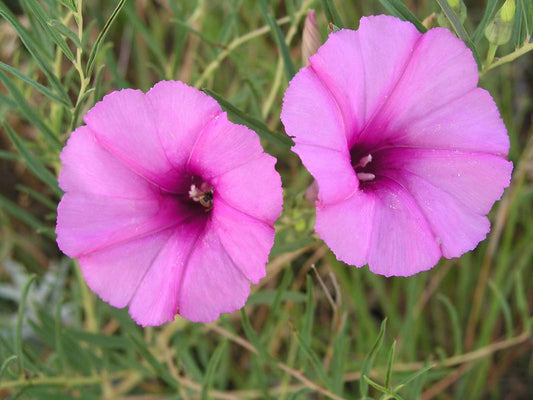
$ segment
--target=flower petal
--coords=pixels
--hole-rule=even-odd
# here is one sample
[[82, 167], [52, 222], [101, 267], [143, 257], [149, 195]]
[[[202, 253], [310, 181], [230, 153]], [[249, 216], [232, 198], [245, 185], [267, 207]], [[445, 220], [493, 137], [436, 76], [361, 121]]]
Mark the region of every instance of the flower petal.
[[[195, 224], [191, 222], [180, 226], [173, 230], [172, 236], [153, 263], [148, 268], [129, 305], [129, 312], [133, 319], [143, 326], [149, 325], [154, 326], [173, 320], [176, 313], [183, 315], [178, 305], [182, 290], [188, 290], [181, 285], [185, 272], [188, 268], [193, 269], [197, 267], [191, 261], [190, 256], [202, 233], [204, 226]], [[197, 286], [203, 286], [205, 282], [197, 281]], [[214, 267], [218, 263], [213, 263], [210, 267]]]
[[250, 282], [236, 266], [222, 244], [215, 230], [207, 228], [199, 238], [190, 256], [181, 284], [178, 306], [180, 315], [192, 321], [206, 323], [217, 319], [221, 313], [232, 312], [244, 306], [250, 291]]
[[149, 104], [163, 151], [170, 164], [174, 167], [180, 169], [186, 164], [197, 141], [202, 135], [204, 130], [212, 120], [223, 111], [215, 100], [204, 93], [179, 81], [161, 81], [145, 94]]
[[254, 158], [264, 153], [256, 133], [243, 126], [228, 121], [226, 113], [221, 113], [211, 120], [209, 124], [205, 126], [202, 133], [196, 142], [189, 161], [189, 169], [198, 173], [205, 179], [209, 179], [223, 174], [233, 169], [246, 164]]
[[59, 184], [63, 191], [92, 194], [112, 198], [116, 197], [128, 199], [139, 199], [148, 200], [156, 198], [159, 194], [159, 189], [147, 180], [135, 173], [98, 143], [94, 135], [87, 126], [82, 126], [75, 130], [70, 137], [60, 156], [63, 167], [59, 175]]
[[274, 168], [276, 159], [266, 154], [261, 154], [246, 164], [233, 169], [213, 179], [212, 182], [215, 188], [214, 199], [214, 207], [217, 208], [217, 198], [221, 197], [228, 205], [241, 212], [266, 223], [272, 225], [281, 213], [283, 197], [282, 199], [281, 180], [279, 175]]
[[502, 156], [506, 156], [509, 148], [509, 138], [504, 124], [499, 115], [498, 109], [489, 93], [484, 89], [476, 88], [463, 96], [434, 111], [424, 114], [419, 119], [391, 121], [391, 129], [398, 132], [397, 145], [479, 152], [484, 152]]
[[361, 139], [369, 147], [388, 141], [394, 141], [399, 135], [398, 126], [404, 126], [458, 99], [477, 87], [478, 78], [477, 66], [470, 51], [463, 42], [453, 35], [449, 30], [442, 28], [435, 28], [424, 34], [418, 42], [401, 77], [385, 102], [372, 120], [361, 134]]
[[300, 70], [291, 81], [285, 93], [281, 115], [281, 119], [288, 134], [294, 137], [295, 142], [321, 147], [344, 152], [348, 152], [348, 147], [345, 135], [345, 129], [343, 119], [339, 107], [327, 88], [310, 68], [306, 67]]
[[[173, 258], [169, 258], [165, 251], [173, 232], [170, 228], [151, 235], [127, 242], [117, 246], [112, 246], [91, 254], [80, 256], [79, 261], [81, 269], [88, 286], [104, 300], [113, 306], [121, 308], [129, 304], [143, 278], [152, 265], [159, 264], [166, 261], [170, 263]], [[155, 298], [159, 296], [159, 289], [152, 294]]]
[[374, 185], [373, 189], [376, 196], [375, 210], [372, 233], [368, 255], [368, 264], [371, 271], [386, 276], [408, 276], [432, 268], [438, 261], [441, 256], [441, 251], [428, 223], [418, 206], [408, 192], [394, 181], [388, 180]]
[[357, 188], [359, 183], [353, 167], [350, 162], [350, 156], [346, 154], [333, 150], [298, 143], [292, 150], [297, 153], [308, 170], [314, 176], [319, 188], [318, 197], [321, 202], [325, 204], [335, 203], [343, 200], [350, 196]]
[[448, 258], [457, 257], [468, 251], [473, 250], [480, 241], [484, 240], [490, 229], [490, 223], [487, 217], [478, 214], [445, 191], [436, 187], [426, 180], [416, 175], [411, 174], [405, 171], [389, 171], [387, 175], [407, 189], [420, 208], [429, 224], [437, 242], [440, 246], [443, 256]]
[[353, 145], [358, 135], [385, 101], [394, 88], [401, 76], [421, 35], [413, 25], [393, 17], [380, 15], [362, 18], [358, 31], [344, 30], [331, 34], [326, 42], [310, 60], [312, 68], [333, 95], [343, 116], [345, 124], [345, 133], [349, 146]]
[[218, 236], [223, 247], [233, 262], [244, 275], [256, 285], [266, 274], [265, 266], [268, 261], [269, 254], [274, 242], [274, 228], [266, 223], [258, 220], [240, 212], [227, 205], [224, 201], [218, 201], [213, 211], [213, 218], [212, 227]]
[[370, 245], [374, 215], [374, 208], [376, 201], [375, 194], [370, 191], [357, 190], [352, 196], [342, 202], [330, 205], [324, 205], [320, 203], [317, 205], [316, 216], [315, 230], [336, 255], [338, 259], [355, 266], [361, 267], [367, 263], [368, 252]]
[[392, 170], [405, 171], [420, 177], [437, 187], [448, 193], [468, 208], [480, 215], [485, 215], [489, 212], [495, 201], [501, 197], [504, 189], [510, 182], [512, 167], [512, 163], [498, 156], [489, 154], [442, 150], [410, 148], [398, 148], [384, 150], [375, 154], [374, 161], [377, 169], [384, 171]]

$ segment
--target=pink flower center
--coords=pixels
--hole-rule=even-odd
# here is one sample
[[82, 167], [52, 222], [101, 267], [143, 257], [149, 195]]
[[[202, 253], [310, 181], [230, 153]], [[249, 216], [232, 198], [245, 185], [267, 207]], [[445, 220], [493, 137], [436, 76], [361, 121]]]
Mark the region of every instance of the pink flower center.
[[195, 183], [191, 184], [188, 194], [190, 200], [194, 202], [198, 203], [204, 207], [205, 212], [209, 212], [213, 207], [214, 188], [210, 184], [206, 182], [202, 182], [198, 187]]
[[[362, 184], [365, 182], [373, 181], [376, 177], [372, 168], [372, 162], [373, 156], [369, 153], [361, 157], [357, 155], [352, 154], [352, 164], [354, 167], [357, 177]], [[353, 159], [355, 155], [355, 160]], [[355, 162], [353, 161], [358, 160]]]

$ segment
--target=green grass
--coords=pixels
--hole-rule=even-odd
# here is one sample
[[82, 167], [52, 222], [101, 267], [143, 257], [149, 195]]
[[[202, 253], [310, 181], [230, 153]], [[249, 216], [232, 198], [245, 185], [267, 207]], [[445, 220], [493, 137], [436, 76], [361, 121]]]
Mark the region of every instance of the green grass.
[[[126, 398], [149, 394], [151, 399], [286, 399], [331, 398], [476, 399], [527, 398], [533, 395], [533, 378], [531, 345], [533, 298], [533, 179], [531, 167], [533, 160], [533, 58], [530, 54], [515, 58], [532, 46], [523, 42], [532, 30], [529, 2], [517, 1], [517, 18], [510, 43], [500, 47], [495, 55], [503, 60], [481, 66], [481, 85], [493, 94], [509, 132], [514, 170], [512, 183], [491, 213], [492, 229], [486, 241], [459, 259], [443, 260], [433, 269], [409, 278], [384, 278], [340, 263], [312, 232], [314, 212], [302, 197], [311, 179], [292, 152], [279, 119], [281, 101], [289, 79], [301, 65], [300, 49], [303, 20], [308, 9], [315, 8], [323, 40], [328, 34], [327, 22], [355, 30], [362, 15], [391, 12], [418, 25], [432, 12], [440, 13], [444, 2], [293, 0], [164, 1], [20, 0], [17, 16], [9, 9], [18, 2], [0, 0], [0, 110], [1, 126], [0, 177], [0, 397], [5, 398], [69, 399]], [[86, 287], [76, 263], [61, 255], [54, 241], [55, 207], [61, 195], [55, 179], [60, 168], [58, 155], [72, 129], [81, 123], [81, 116], [106, 93], [125, 86], [146, 90], [161, 79], [179, 79], [216, 97], [234, 121], [250, 126], [259, 133], [266, 151], [278, 157], [277, 169], [282, 175], [285, 191], [285, 209], [277, 224], [277, 237], [265, 278], [254, 289], [243, 311], [223, 316], [211, 325], [196, 324], [180, 319], [158, 328], [139, 328], [126, 313], [102, 302]], [[468, 1], [468, 17], [463, 26], [455, 17], [451, 24], [484, 61], [489, 48], [482, 31], [502, 1]]]

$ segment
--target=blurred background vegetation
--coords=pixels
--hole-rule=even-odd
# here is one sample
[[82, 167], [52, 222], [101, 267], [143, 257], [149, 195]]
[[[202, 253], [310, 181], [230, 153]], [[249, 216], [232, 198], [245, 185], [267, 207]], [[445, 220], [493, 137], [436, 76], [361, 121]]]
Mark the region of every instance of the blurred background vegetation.
[[[530, 40], [533, 23], [531, 0], [516, 0], [506, 44], [490, 47], [484, 32], [504, 2], [497, 0], [454, 1], [228, 0], [127, 0], [0, 0], [0, 398], [75, 399], [349, 399], [362, 398], [391, 399], [533, 399], [532, 315], [533, 305], [533, 59]], [[459, 259], [443, 260], [433, 269], [410, 278], [386, 278], [341, 264], [313, 233], [314, 210], [303, 197], [312, 179], [283, 142], [283, 128], [279, 119], [282, 97], [291, 75], [301, 66], [302, 24], [309, 9], [315, 9], [322, 41], [328, 36], [328, 23], [356, 30], [360, 16], [382, 13], [393, 14], [415, 22], [419, 28], [440, 24], [451, 27], [476, 52], [482, 73], [480, 84], [492, 93], [510, 134], [513, 182], [491, 212], [492, 232], [478, 248]], [[277, 237], [265, 278], [254, 289], [245, 308], [205, 326], [180, 319], [161, 327], [141, 329], [129, 318], [127, 311], [111, 308], [87, 289], [76, 264], [58, 251], [54, 233], [57, 203], [61, 195], [55, 179], [60, 168], [58, 155], [72, 129], [81, 124], [81, 116], [106, 93], [125, 86], [148, 90], [156, 81], [176, 78], [216, 96], [234, 121], [248, 125], [260, 134], [266, 151], [276, 155], [285, 190], [285, 209], [277, 224]]]

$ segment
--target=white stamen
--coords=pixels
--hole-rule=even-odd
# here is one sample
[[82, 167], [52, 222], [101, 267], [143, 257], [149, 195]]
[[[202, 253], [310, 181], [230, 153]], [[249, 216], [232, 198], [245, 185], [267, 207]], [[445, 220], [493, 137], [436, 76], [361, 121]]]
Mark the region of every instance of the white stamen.
[[362, 172], [358, 172], [357, 174], [357, 178], [361, 181], [371, 181], [375, 179], [375, 175], [371, 173]]
[[367, 166], [372, 160], [372, 156], [373, 155], [369, 154], [366, 156], [361, 158], [358, 163], [356, 167], [361, 167], [363, 168]]
[[197, 185], [192, 184], [190, 189], [189, 192], [189, 197], [194, 201], [198, 202], [202, 194], [201, 190], [200, 192], [196, 186]]

